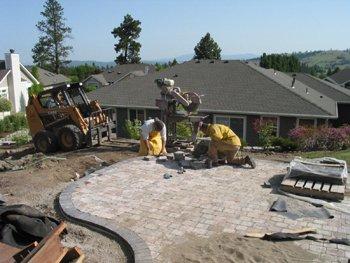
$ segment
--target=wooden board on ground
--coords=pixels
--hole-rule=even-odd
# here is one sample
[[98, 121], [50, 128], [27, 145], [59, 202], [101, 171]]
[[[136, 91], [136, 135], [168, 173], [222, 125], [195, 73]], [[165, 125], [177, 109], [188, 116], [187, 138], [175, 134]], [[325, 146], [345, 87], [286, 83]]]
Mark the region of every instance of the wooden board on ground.
[[335, 200], [335, 201], [344, 199], [345, 191], [345, 185], [339, 185], [308, 180], [302, 179], [284, 179], [281, 184], [280, 189], [283, 191], [291, 193], [318, 198], [331, 200]]
[[7, 263], [16, 262], [13, 258], [12, 256], [20, 251], [21, 251], [21, 249], [7, 245], [8, 244], [2, 243], [0, 241], [0, 263]]

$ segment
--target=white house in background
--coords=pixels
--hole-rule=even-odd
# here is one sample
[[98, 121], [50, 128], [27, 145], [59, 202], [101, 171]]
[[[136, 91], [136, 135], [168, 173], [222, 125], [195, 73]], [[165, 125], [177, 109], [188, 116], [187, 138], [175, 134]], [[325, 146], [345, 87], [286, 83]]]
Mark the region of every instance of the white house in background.
[[[8, 99], [12, 104], [12, 112], [17, 112], [24, 111], [28, 101], [28, 89], [32, 84], [36, 84], [40, 83], [36, 79], [20, 62], [18, 54], [14, 53], [14, 50], [10, 50], [10, 53], [5, 53], [5, 60], [3, 61], [0, 60], [0, 96]], [[10, 113], [4, 114], [6, 115]]]

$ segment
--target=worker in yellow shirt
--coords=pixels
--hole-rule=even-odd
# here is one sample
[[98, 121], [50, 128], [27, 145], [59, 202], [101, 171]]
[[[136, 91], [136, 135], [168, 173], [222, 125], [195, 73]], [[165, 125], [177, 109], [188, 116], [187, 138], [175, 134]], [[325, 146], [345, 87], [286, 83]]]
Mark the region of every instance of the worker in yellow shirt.
[[241, 147], [241, 142], [239, 137], [228, 127], [224, 125], [218, 124], [212, 124], [200, 123], [200, 129], [205, 135], [210, 137], [211, 141], [209, 146], [208, 155], [212, 162], [214, 167], [218, 165], [218, 153], [223, 153], [226, 157], [226, 159], [229, 164], [242, 165], [247, 164], [254, 168], [256, 167], [255, 161], [248, 156], [244, 157], [238, 157], [237, 155]]

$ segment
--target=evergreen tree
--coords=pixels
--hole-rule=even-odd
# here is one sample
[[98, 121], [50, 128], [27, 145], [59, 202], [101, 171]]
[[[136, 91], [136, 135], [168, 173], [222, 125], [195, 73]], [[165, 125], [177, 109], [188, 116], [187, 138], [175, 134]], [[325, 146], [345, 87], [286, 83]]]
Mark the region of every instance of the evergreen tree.
[[139, 54], [140, 52], [141, 44], [135, 40], [139, 38], [141, 30], [141, 22], [138, 20], [134, 20], [130, 14], [127, 14], [124, 18], [124, 20], [119, 27], [113, 29], [112, 34], [115, 38], [119, 38], [118, 44], [115, 44], [115, 50], [117, 54], [120, 53], [115, 60], [116, 64], [120, 64], [139, 63], [141, 59]]
[[170, 62], [170, 66], [174, 66], [178, 64], [177, 60], [174, 58], [172, 62]]
[[195, 54], [194, 59], [221, 59], [221, 50], [218, 45], [210, 35], [211, 34], [207, 33], [194, 48]]
[[266, 55], [266, 53], [262, 53], [264, 54], [260, 57], [260, 66], [266, 68], [271, 68], [284, 72], [300, 72], [302, 67], [302, 66], [298, 58], [293, 54], [294, 55], [282, 54], [274, 54]]
[[36, 26], [41, 34], [37, 43], [32, 50], [34, 63], [38, 64], [39, 66], [44, 67], [48, 65], [49, 69], [55, 71], [53, 72], [59, 73], [61, 67], [66, 64], [70, 62], [66, 60], [66, 59], [71, 51], [72, 51], [72, 47], [64, 44], [65, 40], [70, 37], [71, 28], [65, 25], [65, 20], [62, 6], [60, 4], [57, 0], [47, 0], [44, 5], [44, 10], [41, 14], [44, 19], [38, 22]]

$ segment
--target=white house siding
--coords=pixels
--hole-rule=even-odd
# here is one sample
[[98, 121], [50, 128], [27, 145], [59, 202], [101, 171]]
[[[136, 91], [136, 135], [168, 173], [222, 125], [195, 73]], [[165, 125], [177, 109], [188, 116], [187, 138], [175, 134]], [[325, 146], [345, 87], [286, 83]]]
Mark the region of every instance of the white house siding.
[[[4, 98], [9, 99], [8, 90], [8, 85], [7, 78], [9, 77], [5, 77], [0, 83], [0, 97]], [[10, 115], [10, 111], [6, 112], [0, 112], [0, 120], [4, 118], [6, 116]]]

